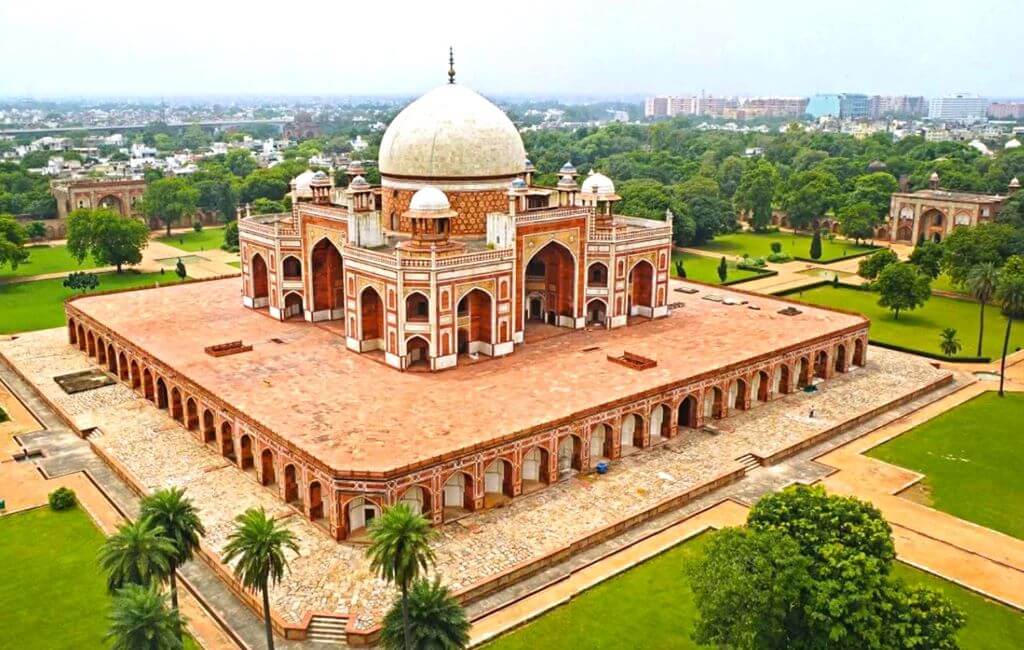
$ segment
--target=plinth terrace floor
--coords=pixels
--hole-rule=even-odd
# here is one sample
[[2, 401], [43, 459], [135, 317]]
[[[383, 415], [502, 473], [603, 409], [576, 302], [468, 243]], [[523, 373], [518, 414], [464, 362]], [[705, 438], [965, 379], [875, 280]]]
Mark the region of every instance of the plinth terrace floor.
[[[671, 293], [670, 302], [680, 303], [668, 317], [613, 330], [576, 331], [519, 346], [510, 356], [436, 373], [403, 373], [367, 356], [348, 351], [338, 330], [297, 320], [282, 322], [241, 306], [240, 279], [234, 278], [77, 299], [73, 304], [83, 312], [339, 473], [390, 473], [436, 461], [440, 457], [582, 415], [637, 396], [866, 324], [863, 317], [802, 305], [798, 316], [777, 314], [788, 302], [694, 284], [697, 294]], [[657, 367], [639, 372], [606, 359], [626, 351], [656, 360]], [[204, 347], [240, 339], [253, 347], [251, 352], [216, 358], [205, 354]], [[758, 309], [702, 299], [708, 294], [747, 300]]]

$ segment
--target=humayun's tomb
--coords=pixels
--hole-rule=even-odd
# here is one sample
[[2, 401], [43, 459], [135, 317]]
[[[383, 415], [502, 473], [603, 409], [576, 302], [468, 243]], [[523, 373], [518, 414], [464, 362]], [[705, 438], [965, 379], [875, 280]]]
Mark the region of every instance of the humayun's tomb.
[[868, 321], [860, 316], [670, 279], [671, 223], [619, 215], [613, 181], [598, 172], [581, 177], [566, 163], [556, 187], [536, 187], [519, 132], [501, 110], [470, 89], [450, 82], [420, 97], [398, 115], [384, 134], [379, 156], [380, 187], [367, 184], [360, 163], [350, 165], [348, 187], [340, 189], [322, 172], [296, 178], [292, 213], [245, 217], [240, 221], [241, 277], [73, 299], [66, 306], [69, 342], [191, 431], [197, 447], [207, 444], [338, 540], [358, 541], [383, 507], [402, 501], [440, 525], [541, 490], [607, 462], [611, 465], [731, 416], [866, 364]]

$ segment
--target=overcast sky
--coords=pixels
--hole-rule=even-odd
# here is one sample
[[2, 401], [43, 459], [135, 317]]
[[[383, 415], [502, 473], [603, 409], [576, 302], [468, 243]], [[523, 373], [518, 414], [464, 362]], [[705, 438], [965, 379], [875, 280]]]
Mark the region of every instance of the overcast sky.
[[171, 96], [187, 94], [413, 94], [444, 82], [448, 44], [454, 45], [458, 80], [488, 94], [584, 94], [683, 93], [804, 95], [833, 91], [937, 95], [963, 91], [992, 96], [1024, 96], [1024, 41], [1020, 33], [1022, 0], [991, 0], [976, 4], [947, 0], [798, 0], [632, 0], [468, 2], [319, 1], [135, 0], [1, 0], [0, 15], [0, 96]]

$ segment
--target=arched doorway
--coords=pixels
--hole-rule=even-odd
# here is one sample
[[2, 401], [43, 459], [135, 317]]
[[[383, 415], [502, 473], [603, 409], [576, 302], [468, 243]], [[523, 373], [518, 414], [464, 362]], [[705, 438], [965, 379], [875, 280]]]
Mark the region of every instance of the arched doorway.
[[429, 343], [423, 338], [418, 335], [409, 339], [406, 343], [406, 347], [408, 358], [408, 362], [407, 367], [411, 370], [429, 370], [430, 366]]
[[514, 474], [512, 466], [506, 459], [498, 458], [491, 462], [484, 471], [484, 507], [489, 508], [503, 505], [512, 499], [514, 491], [513, 486]]
[[118, 372], [120, 380], [131, 382], [132, 387], [136, 387], [130, 373], [130, 368], [125, 353], [121, 352], [118, 356]]
[[648, 261], [642, 260], [634, 266], [629, 275], [628, 313], [631, 317], [635, 315], [647, 317], [653, 317], [654, 295], [654, 268]]
[[579, 438], [573, 435], [568, 435], [560, 438], [557, 450], [557, 467], [560, 480], [571, 477], [575, 471], [577, 472], [582, 470], [582, 446], [580, 443]]
[[302, 319], [304, 314], [304, 310], [302, 297], [298, 293], [292, 292], [285, 295], [283, 317], [286, 320], [297, 318]]
[[836, 346], [835, 352], [834, 369], [837, 372], [845, 373], [847, 370], [847, 351], [845, 345], [841, 344]]
[[473, 354], [480, 353], [491, 355], [492, 351], [493, 336], [492, 323], [493, 313], [491, 296], [486, 292], [480, 289], [473, 289], [460, 299], [457, 308], [457, 315], [459, 330], [459, 352]]
[[250, 272], [253, 295], [253, 306], [257, 308], [264, 307], [269, 304], [269, 281], [267, 265], [261, 254], [257, 253], [252, 257], [250, 265]]
[[67, 322], [69, 340], [69, 344], [73, 345], [77, 345], [78, 341], [77, 331], [75, 322], [73, 319], [69, 319]]
[[380, 516], [380, 508], [373, 502], [363, 497], [356, 497], [348, 502], [346, 506], [347, 515], [348, 539], [353, 540], [362, 540], [368, 537], [367, 529], [374, 519]]
[[202, 424], [203, 441], [208, 444], [216, 442], [216, 431], [214, 415], [209, 409], [204, 409], [203, 414], [203, 426]]
[[170, 397], [170, 413], [172, 418], [182, 423], [184, 422], [182, 397], [180, 391], [177, 387], [171, 388]]
[[523, 455], [521, 475], [522, 493], [526, 494], [541, 488], [549, 483], [548, 474], [548, 451], [540, 447], [533, 447]]
[[720, 419], [724, 417], [725, 409], [725, 395], [723, 390], [716, 385], [705, 390], [704, 397], [703, 415], [705, 420], [712, 419]]
[[406, 320], [409, 322], [428, 322], [430, 313], [429, 304], [429, 300], [426, 295], [418, 291], [409, 294], [406, 298], [405, 304]]
[[118, 197], [114, 195], [105, 195], [99, 200], [97, 204], [99, 208], [104, 208], [116, 212], [121, 216], [126, 216], [124, 208], [123, 201]]
[[854, 343], [853, 365], [857, 367], [863, 367], [865, 363], [865, 346], [862, 339], [856, 339]]
[[118, 368], [117, 355], [114, 346], [108, 342], [106, 352], [106, 357], [109, 371], [117, 376], [118, 373]]
[[689, 394], [679, 404], [677, 415], [678, 428], [688, 427], [689, 428], [696, 428], [697, 424], [698, 408], [698, 402], [696, 396]]
[[288, 255], [282, 261], [282, 270], [283, 280], [291, 282], [301, 281], [302, 277], [302, 263], [296, 256]]
[[163, 410], [168, 408], [168, 393], [166, 385], [162, 377], [156, 380], [156, 403], [157, 407]]
[[190, 397], [186, 402], [186, 428], [192, 431], [199, 431], [199, 421], [198, 404], [194, 398]]
[[85, 330], [82, 325], [78, 325], [77, 332], [77, 343], [80, 351], [86, 351], [86, 339]]
[[[544, 321], [550, 324], [566, 327], [575, 327], [576, 309], [576, 262], [574, 256], [566, 246], [552, 240], [535, 253], [529, 260], [524, 271], [523, 283], [524, 291], [533, 295], [530, 300], [534, 300], [540, 293], [543, 297]], [[528, 305], [528, 314], [532, 315], [533, 303]]]
[[429, 518], [431, 509], [429, 492], [420, 486], [414, 485], [407, 489], [401, 496], [399, 503], [406, 505], [413, 514], [425, 515]]
[[102, 366], [106, 364], [107, 356], [106, 343], [102, 337], [96, 337], [96, 356], [98, 364]]
[[796, 371], [798, 388], [803, 388], [807, 386], [811, 383], [812, 375], [811, 365], [807, 357], [801, 357], [798, 362]]
[[920, 218], [919, 225], [919, 232], [921, 237], [932, 241], [939, 244], [945, 233], [946, 223], [945, 215], [940, 211], [936, 209], [932, 209], [923, 213]]
[[608, 281], [608, 268], [603, 262], [595, 262], [588, 267], [587, 282], [587, 287], [607, 287]]
[[662, 441], [670, 437], [671, 417], [671, 412], [668, 407], [663, 404], [655, 407], [650, 414], [649, 425], [649, 438], [652, 445]]
[[474, 506], [473, 487], [473, 481], [471, 476], [458, 470], [448, 478], [444, 485], [442, 495], [443, 518], [446, 522], [452, 518], [461, 516], [472, 511]]
[[772, 393], [776, 395], [785, 394], [789, 393], [791, 384], [789, 367], [784, 364], [780, 364], [775, 368], [773, 376], [773, 382]]
[[86, 334], [87, 354], [90, 357], [96, 357], [96, 346], [95, 337], [91, 330]]
[[742, 410], [746, 409], [746, 382], [742, 379], [737, 378], [729, 386], [728, 404], [731, 409]]
[[604, 327], [606, 323], [607, 310], [607, 306], [604, 300], [600, 299], [593, 299], [588, 303], [586, 313], [587, 325], [593, 326]]
[[607, 461], [611, 458], [612, 428], [606, 423], [600, 423], [595, 426], [591, 433], [590, 440], [590, 464], [591, 468], [595, 468], [599, 462]]
[[312, 300], [315, 320], [324, 319], [339, 318], [343, 316], [344, 304], [344, 279], [342, 259], [335, 245], [327, 239], [321, 239], [313, 248], [311, 254], [312, 276]]
[[814, 371], [814, 376], [823, 379], [827, 378], [828, 372], [828, 356], [826, 351], [820, 350], [815, 354]]
[[284, 486], [283, 497], [286, 503], [301, 505], [298, 483], [297, 470], [294, 464], [287, 464], [284, 468]]
[[151, 371], [147, 367], [143, 371], [143, 381], [144, 397], [150, 401], [155, 401], [155, 390]]
[[276, 482], [276, 478], [274, 452], [270, 449], [264, 449], [261, 454], [261, 472], [260, 481], [263, 486], [273, 486]]
[[222, 456], [234, 462], [236, 461], [236, 455], [233, 440], [233, 435], [231, 423], [225, 422], [221, 425], [221, 452]]
[[544, 308], [544, 300], [543, 295], [537, 294], [531, 294], [527, 300], [527, 321], [545, 322], [546, 316], [546, 312]]
[[753, 405], [767, 402], [769, 398], [771, 386], [769, 377], [766, 371], [761, 370], [755, 373], [751, 380], [751, 387], [750, 391]]
[[324, 513], [322, 493], [322, 489], [321, 485], [317, 480], [310, 483], [308, 491], [309, 495], [308, 504], [309, 502], [309, 520], [316, 522], [324, 520]]
[[384, 305], [381, 297], [373, 287], [366, 287], [360, 295], [361, 332], [362, 350], [382, 349], [384, 345]]
[[248, 435], [242, 435], [240, 438], [240, 460], [239, 465], [241, 469], [255, 471], [252, 437]]
[[620, 456], [625, 456], [635, 451], [642, 446], [643, 426], [643, 421], [641, 417], [634, 413], [623, 415], [620, 431]]

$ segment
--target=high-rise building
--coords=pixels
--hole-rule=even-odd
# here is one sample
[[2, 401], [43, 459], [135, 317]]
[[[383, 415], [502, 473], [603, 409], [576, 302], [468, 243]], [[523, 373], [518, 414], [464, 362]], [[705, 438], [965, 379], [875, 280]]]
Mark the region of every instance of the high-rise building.
[[826, 116], [848, 119], [865, 118], [870, 116], [868, 95], [851, 93], [842, 93], [840, 94], [819, 94], [812, 97], [807, 107], [806, 112], [815, 118]]
[[763, 97], [747, 99], [743, 104], [743, 108], [748, 114], [769, 117], [796, 117], [804, 115], [808, 105], [809, 99], [805, 97]]
[[671, 98], [666, 96], [656, 96], [646, 98], [644, 112], [645, 118], [660, 118], [669, 116], [669, 106]]
[[869, 117], [873, 118], [896, 115], [910, 117], [916, 117], [923, 116], [927, 111], [927, 104], [924, 97], [916, 96], [876, 96], [869, 98]]
[[985, 98], [970, 94], [958, 94], [953, 96], [934, 98], [929, 101], [928, 119], [959, 120], [975, 120], [984, 118], [987, 112], [989, 101]]
[[993, 118], [998, 119], [1016, 119], [1014, 120], [1024, 119], [1024, 103], [1015, 103], [992, 103], [988, 108], [988, 115]]

